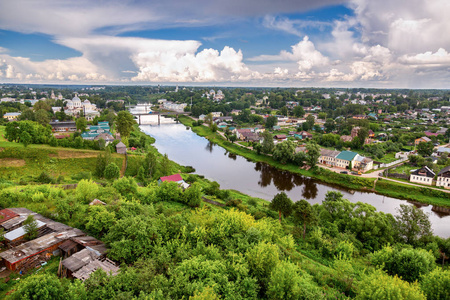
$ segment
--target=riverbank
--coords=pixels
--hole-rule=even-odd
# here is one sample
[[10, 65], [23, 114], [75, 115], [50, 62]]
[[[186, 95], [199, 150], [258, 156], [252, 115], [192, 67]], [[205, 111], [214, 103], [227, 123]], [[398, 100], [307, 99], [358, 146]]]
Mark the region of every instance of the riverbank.
[[371, 192], [400, 199], [411, 200], [433, 205], [450, 207], [450, 199], [449, 195], [441, 191], [418, 187], [409, 186], [399, 183], [378, 179], [375, 185], [375, 178], [365, 178], [340, 174], [319, 167], [314, 170], [309, 170], [301, 169], [297, 166], [290, 164], [282, 164], [276, 161], [272, 157], [256, 153], [251, 150], [226, 141], [219, 133], [215, 133], [206, 126], [192, 126], [194, 119], [184, 116], [180, 116], [179, 120], [186, 126], [191, 127], [193, 132], [224, 148], [231, 153], [242, 156], [254, 162], [260, 162], [268, 164], [281, 170], [285, 170], [293, 173], [313, 178], [328, 184], [337, 185], [346, 189], [355, 190], [366, 192]]

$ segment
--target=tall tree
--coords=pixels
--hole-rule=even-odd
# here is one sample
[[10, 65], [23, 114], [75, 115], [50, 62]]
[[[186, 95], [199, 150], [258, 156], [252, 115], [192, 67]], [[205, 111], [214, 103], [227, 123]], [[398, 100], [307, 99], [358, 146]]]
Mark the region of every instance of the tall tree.
[[315, 117], [311, 114], [309, 114], [306, 118], [306, 123], [309, 129], [313, 128], [315, 121]]
[[44, 126], [48, 125], [50, 121], [50, 119], [49, 115], [47, 111], [43, 109], [40, 109], [36, 111], [35, 116], [36, 122]]
[[297, 106], [293, 109], [293, 113], [295, 116], [295, 117], [299, 118], [304, 116], [305, 114], [305, 112], [302, 106], [299, 105]]
[[32, 139], [32, 138], [30, 134], [26, 131], [23, 131], [20, 135], [19, 137], [20, 141], [24, 146], [25, 147], [27, 147], [30, 143], [31, 145]]
[[79, 130], [81, 132], [85, 132], [87, 129], [87, 120], [83, 117], [81, 117], [76, 120], [76, 126], [77, 130]]
[[278, 124], [277, 123], [278, 120], [276, 116], [270, 116], [268, 117], [267, 117], [265, 125], [266, 128], [270, 129], [274, 128], [272, 127]]
[[132, 130], [132, 128], [135, 123], [135, 122], [132, 115], [127, 111], [122, 111], [118, 113], [116, 120], [117, 131], [120, 133], [121, 137], [127, 138], [130, 134]]
[[303, 199], [299, 201], [294, 203], [292, 211], [293, 215], [295, 219], [299, 224], [303, 224], [303, 238], [305, 238], [306, 234], [306, 229], [307, 225], [313, 223], [316, 219], [315, 213], [311, 205], [305, 200]]
[[417, 150], [418, 154], [425, 157], [426, 156], [430, 156], [433, 152], [434, 146], [432, 142], [422, 142], [417, 145]]
[[269, 206], [272, 210], [278, 211], [279, 215], [279, 222], [281, 222], [281, 217], [283, 213], [284, 218], [285, 217], [290, 215], [292, 211], [292, 206], [293, 204], [291, 199], [283, 192], [281, 192], [276, 195], [271, 202]]
[[272, 152], [274, 148], [274, 143], [272, 135], [269, 131], [266, 131], [262, 133], [263, 142], [262, 143], [262, 149], [263, 153], [268, 154], [272, 153]]
[[273, 158], [283, 164], [285, 164], [288, 162], [293, 160], [295, 150], [295, 146], [294, 142], [288, 140], [281, 143], [278, 143], [275, 147], [273, 151]]
[[306, 155], [306, 160], [308, 164], [311, 168], [314, 168], [316, 165], [320, 156], [320, 148], [315, 142], [311, 142], [306, 145], [307, 154]]
[[404, 242], [414, 245], [422, 238], [432, 236], [431, 225], [428, 215], [426, 213], [412, 205], [400, 204], [400, 208], [398, 210], [399, 214], [395, 216], [396, 220], [396, 225], [400, 238], [404, 240]]

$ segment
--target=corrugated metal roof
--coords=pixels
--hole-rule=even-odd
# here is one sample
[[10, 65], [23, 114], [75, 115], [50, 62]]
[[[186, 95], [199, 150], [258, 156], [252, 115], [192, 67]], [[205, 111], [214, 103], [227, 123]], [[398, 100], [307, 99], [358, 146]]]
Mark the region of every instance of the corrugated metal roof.
[[26, 258], [34, 255], [54, 245], [66, 240], [71, 237], [78, 236], [79, 234], [79, 230], [70, 230], [70, 231], [58, 233], [51, 233], [37, 239], [30, 241], [8, 250], [0, 253], [0, 257], [13, 264]]
[[[25, 235], [26, 233], [26, 232], [23, 226], [4, 234], [4, 238], [9, 241], [12, 241]], [[46, 225], [46, 224], [38, 220], [36, 220], [37, 224], [37, 228], [40, 228]]]
[[4, 210], [0, 210], [0, 223], [2, 223], [18, 216], [19, 215], [11, 210], [7, 209], [2, 209]]

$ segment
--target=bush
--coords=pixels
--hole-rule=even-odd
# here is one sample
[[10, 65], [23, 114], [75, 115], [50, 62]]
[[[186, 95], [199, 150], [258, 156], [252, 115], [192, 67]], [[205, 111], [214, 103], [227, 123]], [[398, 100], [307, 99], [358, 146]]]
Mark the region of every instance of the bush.
[[435, 270], [423, 276], [422, 280], [420, 285], [426, 296], [428, 300], [441, 299], [446, 299], [446, 300], [450, 299], [450, 270], [443, 270], [437, 267]]
[[396, 276], [392, 277], [378, 270], [365, 278], [359, 285], [357, 299], [371, 300], [369, 299], [377, 300], [382, 299], [415, 300], [424, 300], [426, 299], [423, 293], [419, 288], [418, 283], [412, 283], [412, 284], [402, 280]]
[[435, 259], [433, 255], [425, 250], [421, 249], [402, 249], [400, 252], [398, 249], [387, 246], [380, 250], [373, 253], [371, 261], [374, 265], [383, 268], [389, 275], [397, 275], [410, 283], [421, 278], [419, 277], [428, 273], [435, 267]]
[[92, 179], [92, 173], [88, 171], [84, 171], [82, 172], [81, 172], [71, 176], [72, 179], [75, 180], [79, 181], [84, 179], [88, 180]]
[[120, 170], [118, 166], [114, 163], [111, 163], [107, 165], [104, 171], [104, 177], [107, 179], [114, 179], [119, 178], [120, 174]]
[[53, 183], [54, 180], [53, 179], [50, 175], [45, 172], [42, 172], [36, 179], [37, 182], [42, 183], [47, 183], [45, 184]]

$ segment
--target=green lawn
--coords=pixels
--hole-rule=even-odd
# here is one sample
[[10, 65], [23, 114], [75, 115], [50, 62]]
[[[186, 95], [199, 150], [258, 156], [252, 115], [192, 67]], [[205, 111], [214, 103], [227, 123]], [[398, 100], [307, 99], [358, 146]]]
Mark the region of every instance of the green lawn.
[[5, 142], [6, 140], [4, 137], [6, 126], [0, 126], [0, 142]]
[[404, 164], [400, 166], [390, 170], [392, 171], [390, 172], [394, 173], [405, 174], [409, 174], [410, 171], [413, 170], [417, 169], [417, 167], [409, 165], [410, 164]]

